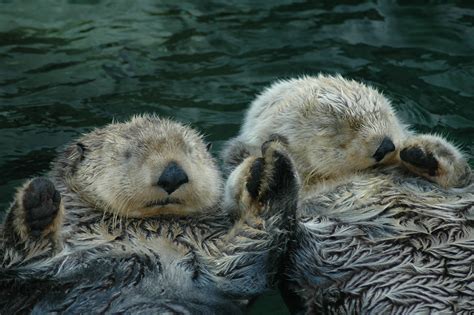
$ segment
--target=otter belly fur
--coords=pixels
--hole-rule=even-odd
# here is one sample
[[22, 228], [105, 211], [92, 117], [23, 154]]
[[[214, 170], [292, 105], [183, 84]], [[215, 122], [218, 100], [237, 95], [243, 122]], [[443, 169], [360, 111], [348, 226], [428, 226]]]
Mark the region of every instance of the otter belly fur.
[[322, 190], [301, 200], [295, 235], [295, 241], [289, 250], [286, 271], [287, 278], [282, 288], [288, 305], [292, 311], [311, 314], [471, 314], [474, 309], [474, 184], [458, 189], [444, 189], [423, 179], [410, 176], [392, 167], [353, 176], [333, 187]]
[[144, 115], [123, 123], [114, 123], [87, 134], [66, 148], [53, 165], [53, 170], [48, 178], [38, 178], [28, 181], [18, 192], [1, 230], [0, 293], [0, 313], [152, 313], [183, 314], [240, 313], [247, 302], [271, 287], [279, 260], [285, 250], [291, 214], [297, 208], [298, 178], [283, 144], [276, 141], [267, 142], [259, 153], [244, 160], [231, 175], [223, 188], [217, 168], [200, 136], [190, 128], [154, 116]]
[[229, 141], [223, 152], [225, 165], [229, 171], [244, 158], [256, 151], [261, 142], [275, 134], [285, 139], [290, 153], [303, 184], [299, 197], [296, 229], [286, 261], [285, 278], [281, 287], [286, 301], [293, 312], [340, 314], [407, 314], [437, 312], [467, 312], [473, 309], [474, 291], [472, 286], [474, 245], [473, 221], [474, 207], [474, 190], [472, 172], [465, 158], [457, 148], [439, 136], [414, 134], [398, 120], [389, 102], [381, 93], [366, 85], [337, 76], [320, 75], [277, 82], [265, 90], [252, 102], [238, 136]]

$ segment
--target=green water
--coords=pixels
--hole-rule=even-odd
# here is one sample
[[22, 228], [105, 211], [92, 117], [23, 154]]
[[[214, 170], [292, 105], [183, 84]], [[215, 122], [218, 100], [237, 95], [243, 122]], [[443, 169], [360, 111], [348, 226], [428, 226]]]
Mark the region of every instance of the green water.
[[[207, 134], [217, 153], [225, 140], [237, 133], [245, 109], [258, 91], [275, 79], [320, 72], [339, 73], [368, 82], [385, 92], [393, 102], [403, 120], [419, 131], [440, 133], [459, 144], [473, 161], [474, 149], [474, 1], [460, 1], [450, 4], [436, 4], [441, 1], [381, 1], [377, 2], [341, 1], [314, 2], [268, 1], [72, 1], [0, 1], [0, 209], [6, 209], [16, 187], [27, 178], [45, 173], [51, 161], [63, 144], [94, 127], [106, 124], [113, 119], [125, 119], [134, 113], [153, 112], [189, 123]], [[274, 294], [258, 301], [253, 313], [285, 314], [285, 308]]]

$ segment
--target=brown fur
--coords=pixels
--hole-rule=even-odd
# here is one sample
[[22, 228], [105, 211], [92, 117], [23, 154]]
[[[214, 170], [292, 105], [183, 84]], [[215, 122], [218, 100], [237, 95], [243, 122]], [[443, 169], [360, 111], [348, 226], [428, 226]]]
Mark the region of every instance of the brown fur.
[[[279, 260], [285, 251], [289, 228], [296, 209], [298, 180], [285, 148], [276, 142], [265, 146], [261, 152], [250, 157], [227, 179], [225, 201], [223, 200], [220, 178], [214, 163], [200, 137], [190, 128], [151, 116], [143, 116], [126, 123], [116, 123], [94, 131], [68, 147], [55, 162], [49, 179], [61, 195], [65, 213], [61, 230], [62, 248], [55, 251], [50, 240], [41, 237], [24, 244], [15, 243], [15, 238], [3, 238], [0, 250], [5, 263], [0, 265], [0, 314], [31, 310], [38, 313], [58, 312], [71, 313], [107, 312], [114, 313], [158, 313], [233, 314], [242, 312], [241, 307], [273, 285]], [[144, 201], [163, 200], [164, 192], [153, 184], [166, 163], [171, 160], [179, 163], [189, 176], [189, 181], [173, 192], [181, 202], [181, 211], [175, 212], [175, 205], [154, 207], [152, 215], [143, 208]], [[129, 163], [130, 157], [125, 152], [130, 149], [134, 150], [131, 157], [144, 163]], [[4, 236], [12, 231], [6, 223]], [[261, 167], [258, 172], [254, 172], [256, 163]], [[259, 187], [250, 193], [248, 187]], [[111, 199], [115, 195], [119, 200]]]
[[[474, 252], [473, 232], [474, 187], [471, 169], [459, 149], [438, 136], [413, 134], [398, 120], [389, 102], [381, 93], [366, 85], [337, 76], [321, 75], [276, 82], [255, 99], [249, 109], [239, 135], [228, 142], [222, 157], [229, 168], [238, 163], [240, 158], [252, 153], [271, 133], [279, 133], [290, 140], [288, 147], [304, 186], [300, 193], [296, 228], [284, 269], [282, 287], [285, 299], [292, 312], [315, 314], [387, 314], [469, 313], [474, 307], [472, 256]], [[374, 156], [384, 137], [390, 138], [396, 148], [377, 162]]]
[[[387, 98], [377, 90], [362, 83], [336, 76], [321, 75], [313, 77], [308, 76], [275, 83], [261, 93], [251, 104], [238, 137], [231, 142], [223, 154], [224, 160], [227, 165], [235, 164], [244, 152], [253, 153], [273, 132], [288, 139], [290, 152], [305, 186], [310, 186], [329, 181], [337, 181], [360, 171], [379, 165], [397, 164], [444, 187], [459, 187], [467, 185], [470, 177], [470, 169], [466, 160], [458, 149], [439, 136], [416, 136], [398, 119]], [[400, 151], [416, 144], [439, 161], [436, 176], [430, 176], [419, 166], [414, 166], [413, 161], [401, 161]], [[387, 153], [379, 162], [373, 158], [384, 137], [390, 139], [394, 145], [394, 150]], [[448, 156], [442, 152], [449, 152]]]

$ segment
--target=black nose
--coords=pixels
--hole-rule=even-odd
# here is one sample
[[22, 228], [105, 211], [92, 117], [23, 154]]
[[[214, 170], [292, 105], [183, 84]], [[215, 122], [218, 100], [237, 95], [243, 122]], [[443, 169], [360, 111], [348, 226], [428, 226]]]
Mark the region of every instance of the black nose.
[[381, 145], [380, 145], [373, 156], [376, 161], [379, 162], [385, 157], [387, 153], [392, 152], [395, 150], [395, 146], [391, 139], [387, 137], [385, 137], [382, 141]]
[[184, 170], [175, 162], [170, 162], [163, 171], [159, 179], [157, 184], [161, 187], [169, 194], [170, 194], [180, 187], [182, 185], [188, 182], [188, 177]]

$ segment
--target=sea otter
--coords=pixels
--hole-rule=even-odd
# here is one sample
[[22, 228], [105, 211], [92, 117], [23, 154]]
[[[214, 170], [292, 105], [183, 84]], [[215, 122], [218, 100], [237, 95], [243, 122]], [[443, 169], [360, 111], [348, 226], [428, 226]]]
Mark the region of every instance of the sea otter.
[[458, 149], [439, 136], [414, 134], [398, 119], [389, 102], [381, 93], [366, 85], [337, 76], [320, 75], [277, 82], [268, 88], [252, 102], [238, 136], [230, 141], [222, 154], [228, 172], [244, 158], [254, 153], [262, 142], [274, 132], [286, 137], [289, 152], [303, 181], [297, 213], [297, 224], [286, 259], [281, 289], [287, 303], [293, 313], [360, 314], [469, 313], [474, 308], [473, 266], [474, 248], [474, 187], [472, 173], [466, 159]]
[[86, 134], [67, 147], [53, 163], [53, 170], [47, 177], [30, 180], [19, 189], [1, 231], [0, 298], [0, 313], [32, 312], [37, 313], [151, 313], [184, 314], [240, 313], [248, 301], [270, 288], [274, 280], [278, 262], [286, 247], [287, 235], [296, 206], [299, 183], [298, 178], [283, 143], [275, 139], [263, 144], [261, 152], [244, 160], [223, 186], [219, 171], [201, 136], [191, 128], [151, 115], [142, 115], [122, 123], [114, 123]]
[[259, 146], [272, 134], [278, 134], [289, 140], [289, 150], [305, 185], [311, 187], [316, 184], [336, 182], [342, 177], [382, 164], [386, 165], [393, 164], [406, 166], [413, 172], [439, 184], [444, 187], [463, 187], [468, 183], [471, 173], [468, 163], [459, 150], [439, 136], [416, 136], [398, 119], [387, 98], [375, 89], [364, 84], [338, 76], [321, 75], [315, 77], [309, 76], [276, 82], [262, 92], [250, 105], [238, 136], [229, 142], [223, 154], [225, 164], [231, 166], [239, 162], [245, 152], [258, 152]]

